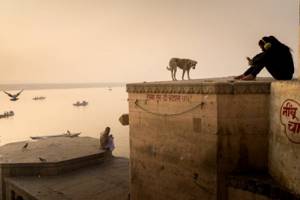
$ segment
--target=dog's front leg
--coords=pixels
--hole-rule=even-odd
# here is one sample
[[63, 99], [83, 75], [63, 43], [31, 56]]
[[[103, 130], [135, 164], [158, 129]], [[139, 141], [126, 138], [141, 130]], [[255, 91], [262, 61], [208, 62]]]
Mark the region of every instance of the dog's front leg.
[[190, 80], [190, 70], [189, 68], [187, 72], [188, 80]]

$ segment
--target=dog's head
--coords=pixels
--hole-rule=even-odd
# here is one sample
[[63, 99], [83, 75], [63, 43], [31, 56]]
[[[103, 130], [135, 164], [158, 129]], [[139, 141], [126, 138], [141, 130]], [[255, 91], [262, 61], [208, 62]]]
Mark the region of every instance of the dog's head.
[[196, 69], [195, 68], [197, 64], [197, 61], [191, 60], [190, 61], [190, 65], [192, 69]]

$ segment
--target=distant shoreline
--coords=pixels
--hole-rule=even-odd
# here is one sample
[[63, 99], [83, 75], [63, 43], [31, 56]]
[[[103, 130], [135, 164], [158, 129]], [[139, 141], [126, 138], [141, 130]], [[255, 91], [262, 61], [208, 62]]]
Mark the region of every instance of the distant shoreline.
[[54, 83], [40, 84], [36, 83], [38, 84], [0, 84], [0, 90], [18, 90], [22, 89], [27, 90], [32, 90], [51, 89], [63, 89], [82, 88], [92, 88], [111, 87], [119, 87], [124, 86], [127, 84], [125, 83], [62, 83]]

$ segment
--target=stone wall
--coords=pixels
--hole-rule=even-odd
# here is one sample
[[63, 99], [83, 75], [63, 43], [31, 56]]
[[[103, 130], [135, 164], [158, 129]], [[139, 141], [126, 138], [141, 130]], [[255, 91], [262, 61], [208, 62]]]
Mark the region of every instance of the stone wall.
[[[216, 174], [217, 170], [216, 161], [217, 156], [216, 151], [217, 139], [216, 135], [217, 131], [216, 105], [216, 95], [210, 95], [205, 102], [209, 102], [209, 107], [201, 109], [201, 105], [188, 113], [180, 115], [171, 115], [185, 111], [199, 104], [204, 99], [204, 95], [187, 95], [190, 101], [180, 103], [176, 101], [159, 102], [148, 99], [152, 94], [129, 94], [130, 112], [130, 148], [131, 152], [130, 156], [131, 160], [131, 199], [158, 199], [196, 199], [201, 196], [204, 199], [211, 199], [212, 196], [216, 196], [216, 185], [217, 179]], [[142, 110], [134, 104], [137, 98], [138, 104], [149, 111], [156, 113], [160, 113], [163, 115], [156, 115]], [[178, 94], [170, 94], [168, 98], [176, 97]], [[164, 116], [163, 113], [172, 114]], [[202, 117], [207, 115], [207, 119]], [[186, 95], [179, 96], [182, 97]]]
[[217, 103], [218, 107], [218, 162], [219, 194], [224, 194], [221, 196], [226, 196], [226, 188], [225, 179], [227, 175], [233, 172], [244, 173], [262, 173], [267, 171], [268, 132], [269, 130], [269, 94], [237, 94], [235, 95], [219, 95]]
[[126, 85], [129, 96], [130, 133], [131, 183], [131, 200], [141, 199], [145, 200], [186, 199], [227, 199], [227, 192], [225, 178], [229, 173], [236, 171], [264, 171], [267, 167], [267, 145], [269, 102], [269, 81], [245, 82], [235, 82], [231, 80], [200, 80], [196, 81], [172, 82], [132, 84]]
[[269, 155], [269, 169], [272, 176], [283, 186], [295, 193], [299, 195], [300, 193], [300, 122], [300, 81], [282, 81], [280, 82], [276, 82], [272, 84], [271, 95], [271, 105], [270, 114], [271, 120], [269, 144], [270, 142]]

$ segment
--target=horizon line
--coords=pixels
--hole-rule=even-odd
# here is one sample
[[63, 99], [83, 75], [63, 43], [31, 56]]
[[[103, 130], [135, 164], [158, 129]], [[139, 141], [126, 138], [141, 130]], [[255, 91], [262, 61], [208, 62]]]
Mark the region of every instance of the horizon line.
[[18, 90], [23, 89], [28, 90], [47, 89], [62, 89], [81, 88], [89, 88], [106, 87], [110, 87], [125, 86], [127, 82], [90, 82], [82, 83], [71, 82], [67, 83], [0, 83], [0, 90]]

